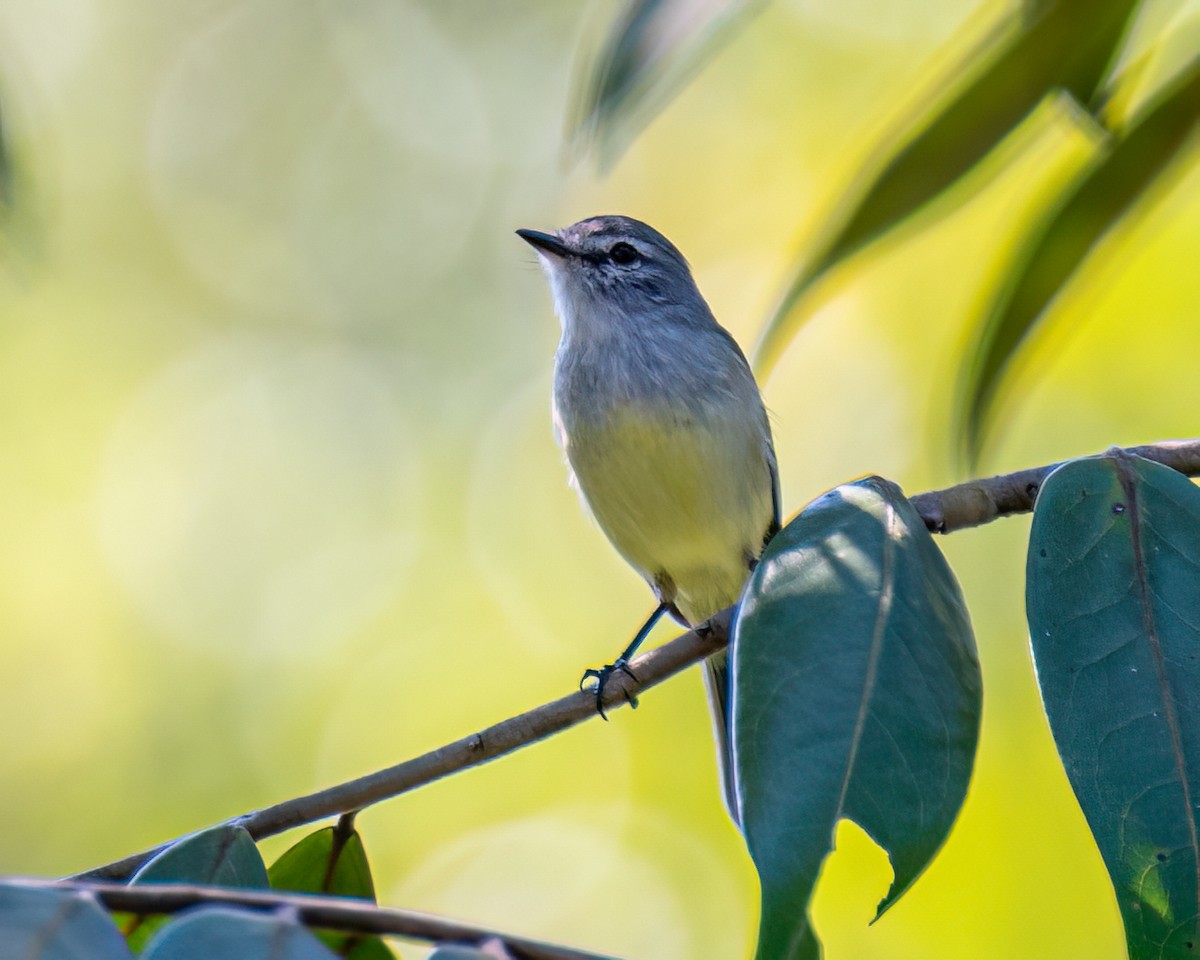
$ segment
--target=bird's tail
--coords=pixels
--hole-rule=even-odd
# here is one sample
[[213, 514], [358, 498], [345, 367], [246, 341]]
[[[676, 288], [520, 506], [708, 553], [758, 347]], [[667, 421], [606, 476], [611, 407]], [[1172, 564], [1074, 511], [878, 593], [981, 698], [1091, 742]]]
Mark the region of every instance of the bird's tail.
[[730, 738], [729, 693], [729, 672], [727, 651], [723, 650], [707, 658], [705, 662], [705, 682], [713, 723], [719, 771], [722, 778], [724, 797], [727, 809], [735, 824], [740, 825], [740, 817], [734, 781], [734, 772]]

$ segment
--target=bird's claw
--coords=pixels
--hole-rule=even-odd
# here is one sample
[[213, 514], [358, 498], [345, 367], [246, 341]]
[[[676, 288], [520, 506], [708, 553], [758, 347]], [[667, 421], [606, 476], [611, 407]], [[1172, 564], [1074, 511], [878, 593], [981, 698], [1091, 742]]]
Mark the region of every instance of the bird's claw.
[[[603, 700], [605, 686], [614, 673], [623, 672], [636, 682], [639, 680], [625, 659], [621, 658], [616, 661], [601, 668], [590, 668], [585, 670], [579, 684], [581, 691], [588, 679], [596, 679], [596, 684], [594, 689], [596, 710], [604, 720], [608, 719], [604, 709]], [[627, 699], [631, 707], [636, 709], [638, 703], [636, 697], [626, 694]]]

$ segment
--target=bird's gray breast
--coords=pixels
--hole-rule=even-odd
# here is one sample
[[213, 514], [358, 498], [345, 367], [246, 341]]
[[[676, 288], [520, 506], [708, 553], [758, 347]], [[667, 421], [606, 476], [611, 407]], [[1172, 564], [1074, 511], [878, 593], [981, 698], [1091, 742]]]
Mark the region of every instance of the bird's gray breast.
[[555, 362], [555, 416], [559, 435], [578, 488], [596, 519], [619, 552], [650, 581], [665, 572], [701, 619], [734, 601], [746, 574], [746, 556], [756, 556], [772, 515], [771, 441], [759, 394], [744, 360], [723, 333], [705, 344], [679, 344], [671, 351], [671, 337], [650, 345], [611, 343], [578, 348], [565, 341]]

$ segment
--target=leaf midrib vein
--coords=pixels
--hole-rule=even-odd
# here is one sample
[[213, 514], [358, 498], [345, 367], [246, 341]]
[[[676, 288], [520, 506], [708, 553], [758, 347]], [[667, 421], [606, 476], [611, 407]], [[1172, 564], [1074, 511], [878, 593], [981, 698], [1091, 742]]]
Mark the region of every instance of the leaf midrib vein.
[[1200, 918], [1200, 842], [1188, 777], [1178, 714], [1168, 681], [1164, 654], [1151, 604], [1152, 591], [1149, 582], [1145, 556], [1142, 547], [1142, 535], [1139, 500], [1131, 463], [1123, 457], [1116, 460], [1120, 481], [1126, 496], [1130, 523], [1131, 543], [1144, 630], [1154, 663], [1162, 695], [1164, 715], [1169, 731], [1174, 764], [1183, 796], [1186, 820], [1195, 873], [1196, 916]]
[[878, 665], [895, 595], [895, 539], [898, 516], [893, 504], [885, 499], [884, 533], [880, 569], [880, 596], [868, 654], [863, 686], [835, 814], [835, 823], [843, 817], [848, 789], [854, 772], [858, 750], [863, 736], [877, 680]]

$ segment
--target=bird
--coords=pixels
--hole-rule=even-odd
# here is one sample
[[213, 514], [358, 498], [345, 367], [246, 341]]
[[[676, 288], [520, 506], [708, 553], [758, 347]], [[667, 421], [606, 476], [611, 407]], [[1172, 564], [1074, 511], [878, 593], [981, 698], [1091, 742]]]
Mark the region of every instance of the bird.
[[[736, 603], [766, 543], [780, 528], [780, 496], [777, 463], [768, 415], [751, 368], [734, 338], [717, 322], [679, 249], [651, 225], [625, 215], [593, 216], [551, 233], [523, 228], [515, 232], [534, 248], [549, 284], [562, 335], [554, 359], [552, 420], [576, 490], [610, 543], [649, 585], [659, 604], [614, 663], [586, 671], [582, 682], [594, 677], [599, 711], [605, 683], [615, 671], [630, 672], [629, 661], [664, 612], [689, 628], [705, 629], [712, 616]], [[727, 650], [705, 659], [705, 675], [728, 808], [737, 821], [728, 729], [729, 683]]]

